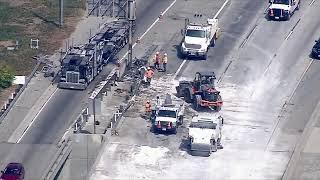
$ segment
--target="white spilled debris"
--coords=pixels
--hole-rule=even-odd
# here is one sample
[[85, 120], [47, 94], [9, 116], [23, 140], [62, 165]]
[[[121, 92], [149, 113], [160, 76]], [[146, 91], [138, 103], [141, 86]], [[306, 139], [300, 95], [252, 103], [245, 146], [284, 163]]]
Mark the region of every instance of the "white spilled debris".
[[139, 151], [133, 155], [133, 161], [138, 165], [142, 165], [142, 166], [146, 165], [157, 166], [157, 163], [159, 163], [159, 160], [164, 158], [165, 157], [167, 152], [169, 152], [169, 149], [165, 147], [160, 147], [154, 148], [147, 146], [141, 146], [139, 149]]
[[164, 100], [167, 93], [171, 95], [173, 102], [173, 103], [182, 101], [181, 99], [175, 96], [176, 91], [175, 87], [179, 84], [179, 81], [173, 80], [172, 75], [165, 75], [156, 80], [151, 82], [151, 85], [145, 88], [141, 88], [141, 94], [144, 94], [139, 97], [137, 97], [137, 101], [139, 99], [150, 100], [155, 102], [158, 95], [161, 100]]

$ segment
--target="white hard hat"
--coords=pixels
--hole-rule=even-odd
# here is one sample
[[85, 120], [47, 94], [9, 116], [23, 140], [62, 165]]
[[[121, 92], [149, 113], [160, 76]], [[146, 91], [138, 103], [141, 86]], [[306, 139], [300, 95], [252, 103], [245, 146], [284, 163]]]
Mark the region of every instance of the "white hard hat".
[[167, 56], [167, 53], [164, 53], [164, 56]]
[[147, 66], [147, 70], [150, 70], [152, 68], [148, 67]]
[[160, 54], [157, 50], [156, 54]]

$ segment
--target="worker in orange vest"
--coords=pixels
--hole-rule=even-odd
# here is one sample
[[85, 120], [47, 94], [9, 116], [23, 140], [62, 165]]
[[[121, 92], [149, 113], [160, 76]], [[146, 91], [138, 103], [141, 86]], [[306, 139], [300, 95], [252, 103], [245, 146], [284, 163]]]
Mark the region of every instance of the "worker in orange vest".
[[168, 61], [167, 54], [168, 53], [164, 53], [164, 56], [162, 57], [163, 71], [166, 72], [166, 66]]
[[149, 100], [148, 99], [145, 105], [145, 111], [147, 115], [150, 114], [152, 110], [151, 109], [151, 104]]
[[154, 57], [154, 68], [159, 69], [160, 67], [160, 62], [161, 56], [160, 58], [160, 53], [157, 51]]
[[150, 83], [152, 78], [154, 74], [154, 70], [153, 72], [152, 68], [148, 67], [146, 73], [145, 71], [144, 78], [146, 83]]

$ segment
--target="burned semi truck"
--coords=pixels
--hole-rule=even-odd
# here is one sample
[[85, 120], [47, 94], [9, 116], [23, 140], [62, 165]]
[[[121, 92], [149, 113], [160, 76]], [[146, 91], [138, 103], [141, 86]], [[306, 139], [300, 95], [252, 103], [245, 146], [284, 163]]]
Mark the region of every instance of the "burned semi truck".
[[71, 47], [67, 52], [65, 56], [61, 60], [61, 69], [60, 78], [58, 86], [59, 88], [84, 90], [103, 69], [104, 66], [114, 59], [117, 53], [128, 43], [129, 35], [129, 24], [125, 19], [120, 19], [111, 22], [105, 25], [96, 35], [89, 39], [89, 43], [82, 46], [75, 47]]

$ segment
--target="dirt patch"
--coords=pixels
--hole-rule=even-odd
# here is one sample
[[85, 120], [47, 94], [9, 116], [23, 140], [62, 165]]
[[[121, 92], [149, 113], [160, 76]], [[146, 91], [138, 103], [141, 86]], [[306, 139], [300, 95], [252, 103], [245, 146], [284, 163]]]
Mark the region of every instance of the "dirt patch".
[[18, 6], [21, 6], [27, 3], [27, 1], [25, 0], [9, 0], [11, 1], [5, 0], [0, 0], [0, 2], [5, 2], [3, 3], [9, 2], [10, 6], [16, 6], [14, 7]]
[[0, 47], [5, 47], [5, 48], [10, 46], [14, 46], [16, 44], [12, 41], [0, 41]]

